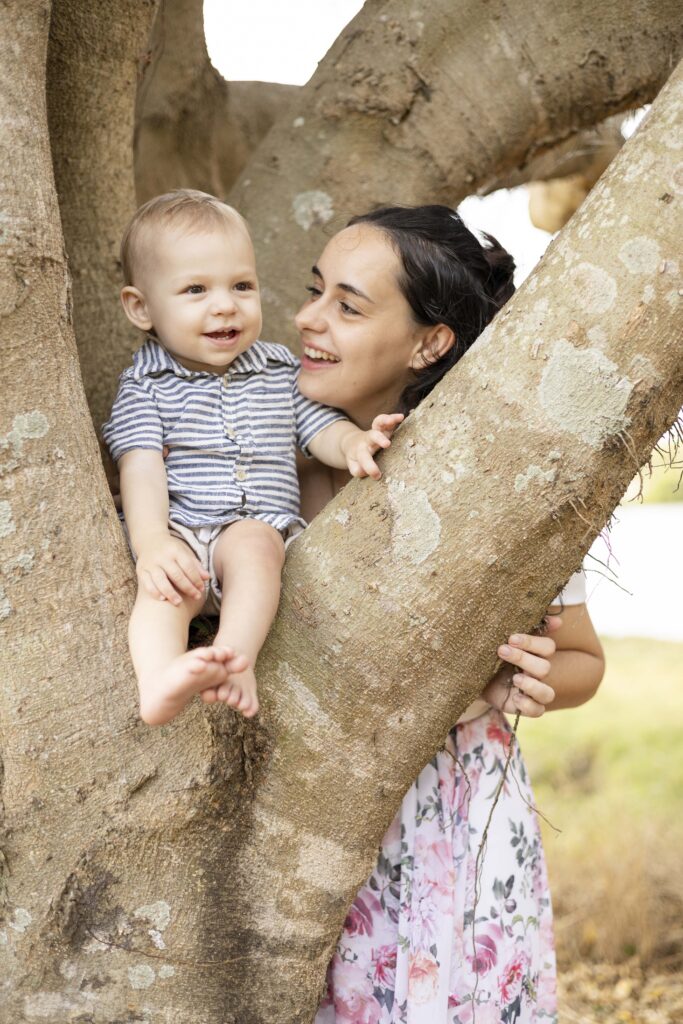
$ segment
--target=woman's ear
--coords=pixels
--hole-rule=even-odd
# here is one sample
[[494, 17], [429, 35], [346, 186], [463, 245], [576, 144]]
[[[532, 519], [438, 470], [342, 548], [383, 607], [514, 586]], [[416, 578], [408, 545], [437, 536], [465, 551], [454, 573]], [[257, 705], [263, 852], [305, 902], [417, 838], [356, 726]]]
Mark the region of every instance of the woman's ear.
[[139, 329], [146, 332], [152, 328], [152, 322], [148, 312], [145, 298], [141, 291], [133, 286], [125, 286], [121, 291], [120, 296], [124, 311], [127, 317], [132, 324]]
[[456, 340], [453, 330], [445, 324], [438, 324], [426, 329], [414, 351], [411, 366], [413, 370], [418, 371], [426, 366], [434, 363], [441, 359], [454, 345]]

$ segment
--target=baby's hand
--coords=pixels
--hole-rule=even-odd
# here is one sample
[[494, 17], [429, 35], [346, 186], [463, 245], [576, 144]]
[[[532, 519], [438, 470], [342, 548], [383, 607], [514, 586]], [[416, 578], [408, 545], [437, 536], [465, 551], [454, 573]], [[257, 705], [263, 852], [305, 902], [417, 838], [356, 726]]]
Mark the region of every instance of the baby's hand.
[[[518, 634], [510, 637], [508, 643], [498, 648], [498, 656], [516, 667], [517, 671], [511, 675], [508, 669], [500, 670], [484, 690], [481, 696], [492, 706], [508, 714], [520, 713], [527, 717], [540, 717], [555, 697], [555, 691], [544, 681], [551, 669], [551, 661], [556, 649], [555, 641], [548, 636]], [[555, 631], [562, 624], [558, 616], [546, 616], [546, 624], [549, 632]]]
[[166, 600], [176, 606], [182, 604], [182, 595], [199, 599], [204, 593], [204, 584], [210, 574], [204, 570], [198, 560], [184, 542], [166, 532], [149, 539], [138, 553], [136, 570], [139, 582], [152, 597], [162, 601]]
[[372, 456], [379, 450], [390, 447], [392, 434], [404, 418], [403, 414], [396, 414], [383, 414], [375, 417], [370, 430], [354, 432], [349, 439], [342, 442], [342, 450], [347, 462], [348, 469], [352, 476], [360, 478], [369, 476], [375, 479], [380, 479], [381, 473]]

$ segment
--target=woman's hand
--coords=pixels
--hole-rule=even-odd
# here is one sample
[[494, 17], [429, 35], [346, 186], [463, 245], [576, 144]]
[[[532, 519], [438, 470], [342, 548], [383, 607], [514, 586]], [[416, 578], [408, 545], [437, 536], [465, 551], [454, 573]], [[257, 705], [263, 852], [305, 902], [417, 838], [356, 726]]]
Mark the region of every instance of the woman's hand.
[[[483, 691], [482, 696], [492, 707], [510, 714], [520, 713], [527, 717], [539, 718], [555, 697], [555, 691], [543, 680], [548, 676], [551, 667], [550, 660], [556, 652], [556, 642], [548, 635], [541, 636], [522, 634], [514, 634], [509, 638], [508, 643], [498, 648], [498, 656], [514, 668], [512, 673], [507, 665], [500, 670]], [[549, 633], [557, 630], [561, 624], [560, 616], [545, 616], [546, 629]]]

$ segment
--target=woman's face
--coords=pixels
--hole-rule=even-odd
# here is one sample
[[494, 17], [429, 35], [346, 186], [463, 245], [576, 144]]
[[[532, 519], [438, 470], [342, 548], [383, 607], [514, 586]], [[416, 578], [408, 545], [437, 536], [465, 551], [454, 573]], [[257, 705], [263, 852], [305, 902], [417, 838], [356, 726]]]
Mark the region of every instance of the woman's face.
[[302, 345], [302, 370], [298, 380], [300, 390], [307, 397], [343, 410], [362, 427], [367, 427], [378, 413], [396, 411], [400, 394], [411, 377], [410, 368], [418, 359], [427, 329], [414, 323], [409, 305], [399, 288], [400, 261], [385, 234], [371, 225], [361, 224], [341, 230], [327, 245], [313, 271], [310, 295], [295, 318]]

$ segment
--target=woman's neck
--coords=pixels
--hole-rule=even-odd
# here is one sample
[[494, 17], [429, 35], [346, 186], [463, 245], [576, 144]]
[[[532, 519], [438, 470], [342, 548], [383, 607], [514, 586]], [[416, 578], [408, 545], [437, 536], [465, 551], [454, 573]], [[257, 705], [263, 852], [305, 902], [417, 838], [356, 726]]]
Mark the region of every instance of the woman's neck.
[[400, 398], [404, 387], [402, 383], [400, 386], [389, 389], [383, 394], [379, 395], [375, 394], [354, 404], [347, 404], [342, 410], [349, 419], [363, 430], [369, 430], [375, 417], [381, 414], [388, 414], [398, 411]]

